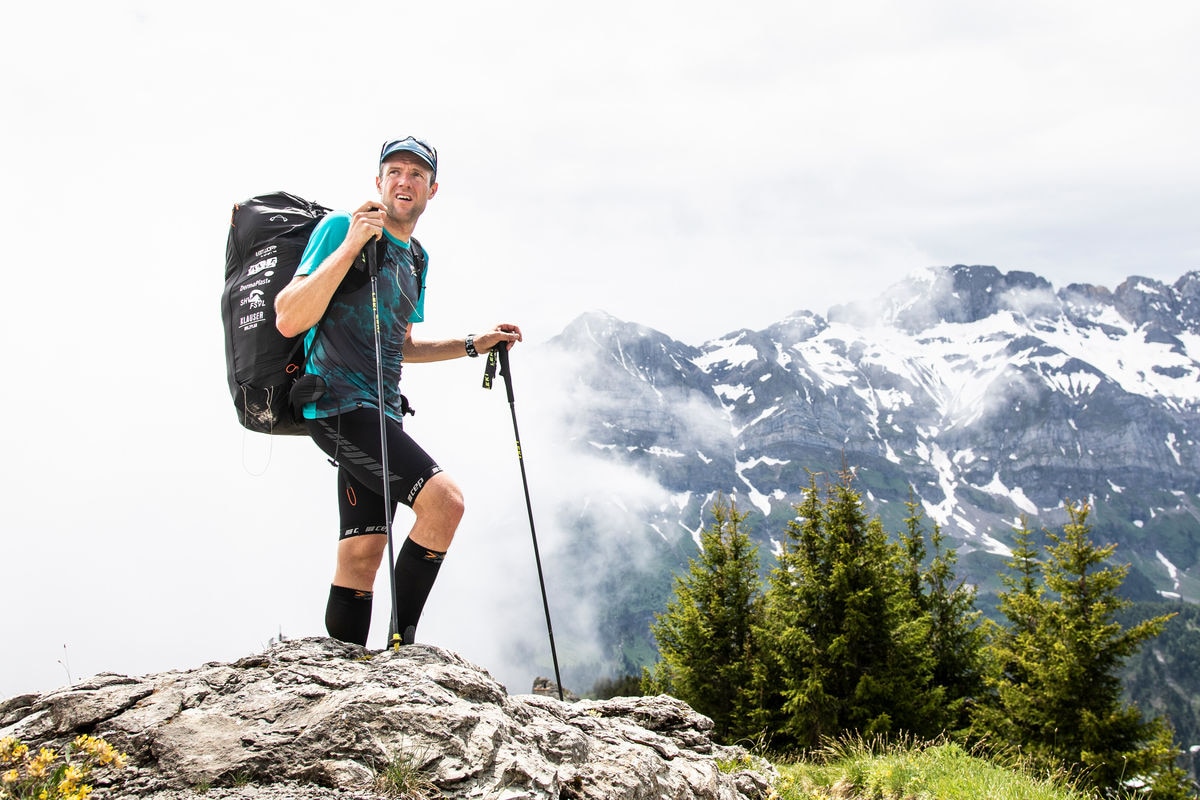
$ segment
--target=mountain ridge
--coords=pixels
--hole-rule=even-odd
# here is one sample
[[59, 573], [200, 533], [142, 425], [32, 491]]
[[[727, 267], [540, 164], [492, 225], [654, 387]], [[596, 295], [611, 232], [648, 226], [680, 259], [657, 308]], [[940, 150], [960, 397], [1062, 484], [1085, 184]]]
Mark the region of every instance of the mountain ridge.
[[849, 465], [871, 511], [897, 531], [910, 485], [925, 512], [959, 546], [967, 578], [982, 584], [1004, 564], [1010, 531], [1024, 516], [1033, 528], [1059, 525], [1065, 499], [1091, 502], [1095, 536], [1118, 543], [1121, 558], [1132, 561], [1141, 594], [1200, 600], [1195, 574], [1200, 554], [1200, 452], [1192, 433], [1200, 421], [1200, 271], [1187, 272], [1171, 285], [1134, 275], [1113, 290], [1089, 284], [1053, 285], [1035, 273], [959, 265], [917, 271], [874, 297], [831, 308], [826, 317], [802, 309], [762, 330], [738, 329], [694, 347], [658, 331], [597, 312], [581, 315], [549, 343], [581, 364], [574, 378], [588, 390], [570, 412], [575, 447], [653, 477], [672, 499], [642, 512], [660, 536], [697, 536], [718, 493], [751, 512], [750, 526], [768, 547], [791, 517], [811, 471], [830, 475]]

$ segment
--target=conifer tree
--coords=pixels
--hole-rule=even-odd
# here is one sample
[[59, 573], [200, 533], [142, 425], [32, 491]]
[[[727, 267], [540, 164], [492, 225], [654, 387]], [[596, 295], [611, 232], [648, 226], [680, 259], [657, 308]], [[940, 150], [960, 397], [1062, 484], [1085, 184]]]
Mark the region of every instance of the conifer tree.
[[975, 608], [975, 589], [955, 577], [956, 551], [945, 546], [945, 537], [936, 521], [929, 536], [929, 548], [925, 544], [924, 514], [910, 486], [905, 531], [899, 536], [908, 559], [905, 571], [909, 591], [921, 612], [929, 619], [927, 646], [932, 661], [933, 683], [942, 690], [944, 699], [938, 719], [930, 719], [930, 728], [940, 724], [946, 732], [964, 732], [969, 726], [969, 709], [984, 696], [984, 631], [981, 625], [982, 612]]
[[1015, 745], [1027, 753], [1032, 740], [1042, 741], [1049, 730], [1053, 741], [1054, 719], [1042, 706], [1042, 655], [1053, 646], [1053, 627], [1047, 622], [1052, 612], [1050, 603], [1045, 595], [1041, 561], [1026, 517], [1021, 515], [1018, 527], [1013, 529], [1014, 547], [1008, 565], [1009, 571], [1000, 575], [1004, 588], [999, 597], [999, 610], [1008, 621], [1008, 626], [991, 625], [987, 679], [990, 690], [989, 702], [974, 709], [972, 724], [974, 736]]
[[669, 692], [713, 720], [715, 736], [727, 741], [761, 734], [760, 702], [754, 679], [756, 652], [754, 631], [761, 625], [762, 596], [758, 570], [758, 551], [740, 527], [746, 516], [719, 497], [713, 508], [713, 524], [702, 533], [700, 554], [690, 562], [688, 573], [676, 577], [674, 596], [652, 626], [662, 660], [643, 676], [643, 692]]
[[906, 731], [920, 735], [932, 734], [942, 700], [941, 691], [932, 685], [932, 663], [926, 647], [930, 626], [906, 586], [901, 551], [889, 542], [878, 518], [868, 519], [848, 472], [843, 472], [838, 483], [829, 487], [823, 503], [813, 477], [791, 523], [767, 591], [767, 630], [782, 700], [777, 729], [789, 743], [812, 747], [823, 738], [852, 730], [866, 736]]
[[1106, 565], [1116, 546], [1097, 546], [1090, 540], [1089, 505], [1067, 502], [1068, 519], [1061, 534], [1049, 533], [1042, 563], [1037, 561], [1027, 525], [1022, 519], [1000, 609], [1010, 624], [996, 634], [993, 645], [997, 668], [992, 678], [996, 692], [994, 707], [981, 710], [976, 719], [979, 730], [1003, 741], [1018, 742], [1035, 763], [1049, 770], [1067, 769], [1092, 787], [1112, 795], [1121, 795], [1132, 785], [1140, 785], [1139, 796], [1167, 798], [1186, 797], [1182, 771], [1175, 767], [1171, 730], [1159, 719], [1144, 720], [1136, 707], [1123, 704], [1118, 669], [1146, 640], [1158, 635], [1170, 615], [1152, 618], [1125, 629], [1114, 619], [1117, 612], [1129, 604], [1117, 594], [1129, 567]]

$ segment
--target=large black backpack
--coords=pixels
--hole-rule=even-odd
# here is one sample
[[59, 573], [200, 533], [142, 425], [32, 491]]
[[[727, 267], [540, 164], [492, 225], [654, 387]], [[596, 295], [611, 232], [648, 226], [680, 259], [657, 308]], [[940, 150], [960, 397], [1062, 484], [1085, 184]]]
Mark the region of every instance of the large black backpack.
[[[285, 192], [276, 192], [250, 198], [234, 205], [227, 241], [225, 279], [222, 301], [228, 384], [241, 425], [250, 430], [269, 434], [306, 435], [304, 424], [288, 395], [304, 368], [303, 335], [287, 339], [276, 330], [275, 298], [294, 276], [312, 232], [330, 209]], [[422, 247], [413, 239], [413, 252], [422, 286], [426, 259]]]

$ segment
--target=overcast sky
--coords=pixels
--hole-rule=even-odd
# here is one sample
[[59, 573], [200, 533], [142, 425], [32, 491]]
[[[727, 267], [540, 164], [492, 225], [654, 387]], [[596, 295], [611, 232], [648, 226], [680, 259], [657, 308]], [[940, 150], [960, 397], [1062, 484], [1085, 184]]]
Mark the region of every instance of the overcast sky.
[[[319, 635], [336, 536], [333, 472], [310, 442], [243, 435], [226, 393], [219, 302], [229, 210], [235, 200], [281, 188], [342, 209], [369, 200], [381, 141], [413, 132], [440, 150], [439, 192], [416, 231], [432, 255], [424, 337], [457, 336], [501, 320], [521, 323], [529, 340], [513, 361], [535, 509], [568, 509], [582, 486], [655, 491], [568, 460], [553, 424], [558, 372], [538, 348], [579, 314], [598, 308], [697, 345], [740, 327], [763, 328], [798, 309], [824, 312], [929, 265], [982, 264], [1036, 272], [1052, 282], [1115, 285], [1134, 274], [1171, 282], [1200, 265], [1200, 107], [1194, 99], [1200, 68], [1200, 6], [1194, 2], [809, 2], [405, 3], [215, 2], [66, 2], [9, 9], [0, 36], [3, 110], [0, 207], [9, 254], [2, 333], [9, 354], [0, 561], [0, 696], [47, 689], [102, 671], [137, 674], [244, 656], [274, 636]], [[479, 361], [411, 367], [404, 382], [419, 411], [411, 429], [465, 486], [469, 509], [419, 635], [490, 668], [515, 691], [527, 691], [534, 667], [513, 660], [505, 644], [544, 635], [507, 405], [479, 389]], [[567, 638], [587, 629], [586, 613], [561, 599]], [[549, 518], [543, 532], [550, 563], [562, 533]]]

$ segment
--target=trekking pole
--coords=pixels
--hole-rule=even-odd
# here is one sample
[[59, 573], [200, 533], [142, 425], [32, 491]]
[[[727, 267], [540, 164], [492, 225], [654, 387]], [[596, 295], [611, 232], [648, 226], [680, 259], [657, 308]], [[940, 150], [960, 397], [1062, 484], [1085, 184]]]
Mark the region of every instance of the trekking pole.
[[508, 346], [505, 341], [494, 346], [489, 352], [483, 386], [490, 390], [498, 358], [500, 368], [500, 372], [505, 382], [508, 402], [512, 418], [517, 453], [524, 490], [525, 500], [530, 526], [534, 553], [545, 616], [556, 684], [560, 701], [564, 701], [564, 695], [557, 657], [545, 583], [536, 534], [528, 484], [516, 416], [514, 395], [509, 362]]
[[391, 602], [391, 629], [390, 646], [398, 653], [402, 642], [398, 614], [398, 600], [395, 573], [392, 528], [392, 506], [390, 492], [390, 477], [388, 461], [388, 447], [386, 425], [385, 398], [382, 357], [380, 320], [378, 302], [378, 277], [379, 271], [377, 242], [373, 240], [367, 244], [367, 265], [370, 278], [371, 298], [374, 326], [375, 359], [379, 418], [383, 496], [386, 530]]

